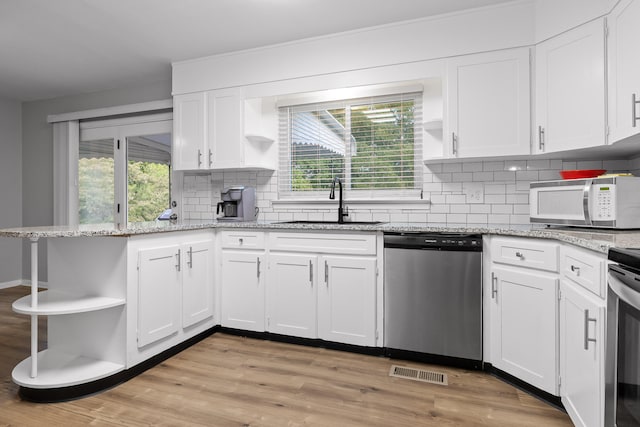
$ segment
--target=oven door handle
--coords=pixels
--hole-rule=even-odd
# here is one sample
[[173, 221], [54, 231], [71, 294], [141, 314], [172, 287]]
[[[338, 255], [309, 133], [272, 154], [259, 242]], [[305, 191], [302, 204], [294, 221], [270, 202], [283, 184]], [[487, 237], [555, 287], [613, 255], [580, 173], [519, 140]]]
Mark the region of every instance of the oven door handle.
[[640, 292], [638, 292], [626, 285], [614, 275], [608, 274], [608, 280], [609, 288], [622, 300], [633, 307], [637, 310], [640, 310]]

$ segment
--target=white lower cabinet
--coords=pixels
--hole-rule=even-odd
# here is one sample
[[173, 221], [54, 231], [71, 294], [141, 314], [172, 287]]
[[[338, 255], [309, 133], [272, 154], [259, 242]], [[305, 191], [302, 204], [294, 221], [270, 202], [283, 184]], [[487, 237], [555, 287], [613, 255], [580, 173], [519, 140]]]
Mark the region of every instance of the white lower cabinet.
[[179, 343], [213, 326], [213, 309], [214, 303], [213, 290], [214, 282], [213, 278], [214, 246], [213, 234], [210, 230], [162, 235], [133, 237], [129, 245], [129, 259], [131, 264], [129, 279], [136, 286], [131, 286], [129, 297], [130, 302], [128, 323], [131, 337], [128, 362], [132, 366]]
[[593, 427], [604, 425], [604, 361], [605, 345], [604, 341], [605, 327], [604, 323], [606, 306], [604, 301], [567, 280], [563, 279], [561, 283], [560, 318], [560, 359], [561, 381], [560, 389], [562, 402], [570, 417], [576, 426]]
[[561, 270], [562, 274], [560, 300], [560, 395], [564, 406], [574, 425], [582, 427], [597, 427], [604, 426], [605, 387], [605, 359], [606, 283], [606, 255], [564, 244], [561, 249]]
[[178, 332], [179, 326], [179, 307], [177, 303], [180, 293], [179, 245], [166, 246], [147, 249], [141, 249], [138, 253], [138, 316], [137, 339], [138, 347], [142, 347]]
[[377, 299], [378, 283], [377, 277], [376, 238], [375, 234], [357, 233], [320, 233], [316, 232], [300, 233], [275, 232], [269, 234], [269, 265], [266, 298], [267, 331], [305, 338], [318, 338], [329, 341], [364, 346], [376, 346]]
[[318, 256], [310, 254], [283, 253], [269, 255], [269, 267], [267, 289], [267, 329], [271, 332], [305, 338], [317, 338], [317, 307], [318, 269]]
[[375, 315], [376, 311], [376, 268], [377, 262], [375, 257], [331, 256], [323, 256], [321, 259], [324, 271], [324, 279], [318, 290], [318, 332], [319, 338], [331, 341], [366, 346], [374, 346], [376, 339], [375, 335], [376, 329]]
[[494, 293], [491, 334], [494, 366], [549, 393], [557, 395], [557, 379], [558, 375], [557, 358], [557, 300], [558, 280], [556, 276], [534, 271], [519, 270], [507, 267], [493, 267], [492, 272]]
[[179, 244], [154, 246], [138, 250], [138, 320], [137, 337], [138, 347], [142, 347], [178, 332], [179, 328], [187, 328], [213, 316], [213, 277], [212, 273], [213, 253], [213, 241], [210, 237], [205, 239], [185, 240]]
[[182, 327], [187, 328], [213, 316], [213, 240], [199, 240], [186, 242], [182, 247], [181, 254], [182, 259], [181, 263], [182, 275]]
[[222, 270], [221, 274], [222, 286], [222, 306], [221, 311], [222, 317], [221, 322], [222, 326], [252, 331], [265, 331], [265, 281], [264, 277], [265, 261], [265, 251], [222, 249]]

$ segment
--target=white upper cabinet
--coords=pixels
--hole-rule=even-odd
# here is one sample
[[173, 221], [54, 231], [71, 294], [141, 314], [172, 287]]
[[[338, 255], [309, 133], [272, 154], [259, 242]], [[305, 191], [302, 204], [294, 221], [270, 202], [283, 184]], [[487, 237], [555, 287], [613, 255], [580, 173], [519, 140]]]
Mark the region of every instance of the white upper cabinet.
[[242, 109], [242, 100], [238, 89], [210, 91], [206, 93], [207, 105], [207, 120], [208, 126], [207, 141], [209, 146], [212, 151], [212, 168], [231, 168], [240, 166], [244, 162], [242, 146], [242, 123], [241, 119]]
[[269, 103], [269, 99], [243, 99], [241, 88], [231, 88], [174, 96], [174, 139], [173, 164], [175, 170], [257, 169], [268, 169], [275, 170], [277, 166], [277, 148], [274, 141], [277, 130], [277, 115], [274, 101]]
[[530, 81], [529, 48], [522, 48], [456, 57], [449, 60], [447, 68], [447, 99], [444, 135], [444, 158], [488, 157], [510, 155], [523, 155], [530, 154]]
[[205, 93], [198, 93], [179, 95], [175, 96], [173, 101], [174, 121], [173, 119], [174, 131], [172, 161], [175, 170], [185, 170], [210, 169], [209, 158], [209, 152], [206, 139], [205, 104]]
[[592, 147], [606, 144], [605, 113], [605, 19], [598, 19], [543, 42], [536, 46], [535, 119], [533, 152], [537, 154]]
[[640, 49], [638, 45], [640, 41], [640, 0], [623, 0], [618, 4], [609, 17], [608, 57], [609, 61], [609, 114], [610, 140], [614, 142], [640, 133]]

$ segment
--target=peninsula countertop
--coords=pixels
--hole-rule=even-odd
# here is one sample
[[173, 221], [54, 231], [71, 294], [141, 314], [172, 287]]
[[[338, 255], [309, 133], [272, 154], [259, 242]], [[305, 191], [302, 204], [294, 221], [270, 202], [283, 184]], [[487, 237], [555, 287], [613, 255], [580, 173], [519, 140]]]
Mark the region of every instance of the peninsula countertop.
[[238, 228], [264, 230], [320, 231], [396, 232], [473, 233], [487, 235], [497, 235], [549, 239], [565, 242], [581, 247], [606, 254], [610, 248], [640, 248], [640, 230], [620, 230], [573, 228], [555, 228], [533, 225], [509, 226], [505, 225], [487, 226], [432, 226], [416, 223], [407, 224], [391, 223], [369, 224], [308, 224], [295, 224], [279, 222], [251, 222], [189, 221], [174, 223], [167, 221], [158, 221], [154, 222], [132, 223], [124, 228], [118, 228], [111, 224], [95, 224], [72, 226], [52, 226], [24, 227], [0, 229], [0, 237], [27, 238], [31, 239], [69, 237], [97, 237], [101, 236], [124, 237], [156, 233], [209, 229], [221, 229]]

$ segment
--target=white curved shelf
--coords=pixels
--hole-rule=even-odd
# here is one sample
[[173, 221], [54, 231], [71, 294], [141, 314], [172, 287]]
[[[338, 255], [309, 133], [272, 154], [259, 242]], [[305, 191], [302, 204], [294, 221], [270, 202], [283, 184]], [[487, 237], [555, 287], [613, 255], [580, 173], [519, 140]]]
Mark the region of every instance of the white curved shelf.
[[34, 378], [30, 378], [31, 357], [24, 360], [15, 367], [12, 373], [13, 382], [21, 386], [39, 389], [64, 387], [87, 383], [96, 380], [109, 376], [124, 370], [124, 365], [82, 356], [74, 355], [50, 349], [46, 349], [38, 353], [38, 375]]
[[443, 127], [443, 119], [441, 118], [434, 118], [423, 123], [423, 126], [424, 130], [435, 130], [442, 129]]
[[76, 295], [49, 290], [38, 293], [38, 305], [35, 309], [31, 307], [31, 294], [16, 300], [12, 305], [13, 311], [17, 313], [29, 315], [60, 315], [87, 312], [100, 310], [118, 306], [125, 304], [125, 299], [100, 296], [92, 296]]
[[266, 144], [274, 142], [274, 139], [266, 137], [261, 135], [251, 134], [245, 134], [245, 138], [252, 142], [257, 143], [264, 143]]

